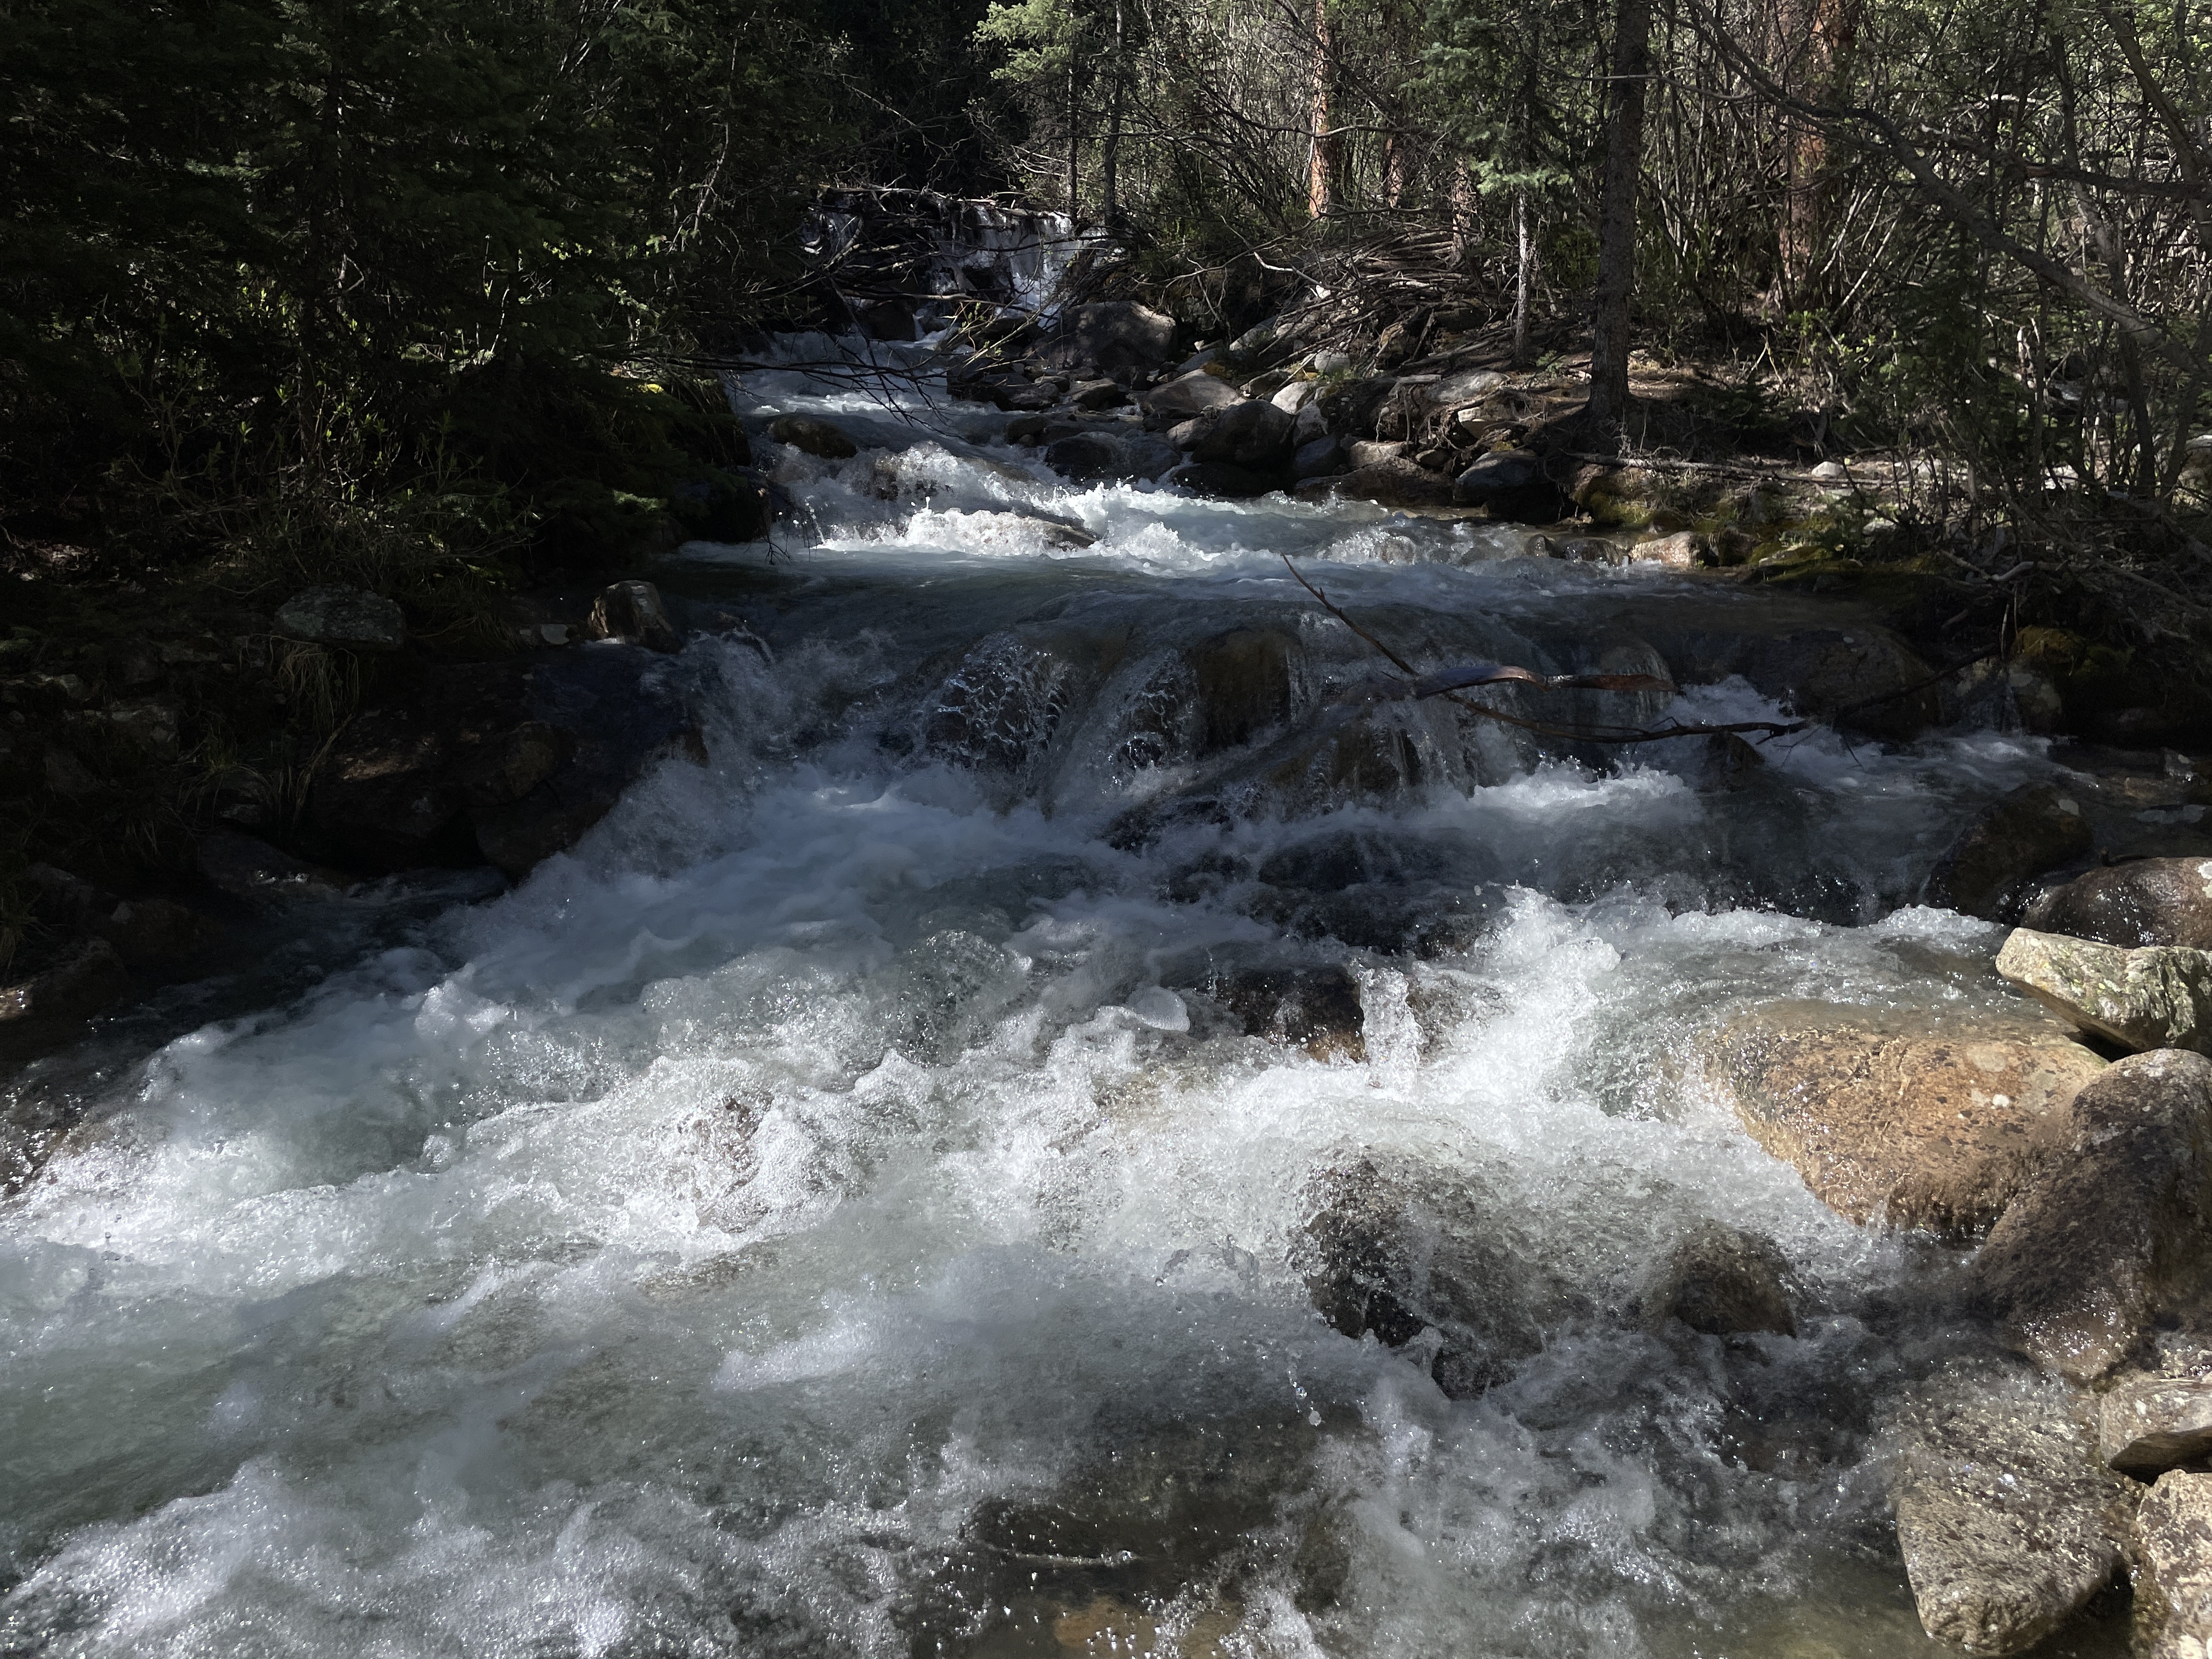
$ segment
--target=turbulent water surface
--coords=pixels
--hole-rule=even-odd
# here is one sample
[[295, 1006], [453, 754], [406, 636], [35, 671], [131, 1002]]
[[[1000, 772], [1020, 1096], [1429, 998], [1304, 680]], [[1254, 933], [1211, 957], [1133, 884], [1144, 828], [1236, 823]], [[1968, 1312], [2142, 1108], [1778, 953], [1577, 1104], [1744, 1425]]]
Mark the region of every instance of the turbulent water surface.
[[[1383, 664], [1289, 580], [1280, 550], [1424, 667], [1494, 659], [1550, 671], [1654, 666], [1649, 629], [1754, 625], [1770, 602], [1678, 578], [1529, 559], [1511, 527], [1049, 483], [988, 410], [939, 407], [918, 428], [865, 395], [763, 376], [746, 395], [843, 419], [872, 447], [841, 463], [769, 451], [796, 505], [775, 547], [690, 548], [661, 582], [744, 615], [774, 652], [702, 635], [668, 665], [704, 709], [708, 763], [672, 757], [591, 835], [506, 895], [392, 921], [301, 996], [184, 1036], [118, 1076], [103, 1109], [1, 1213], [1, 1650], [15, 1654], [1143, 1654], [1892, 1656], [1923, 1650], [1887, 1517], [1876, 1433], [1885, 1399], [1943, 1360], [1952, 1254], [1845, 1224], [1745, 1138], [1704, 1079], [1705, 1040], [1729, 1015], [1781, 997], [1917, 1008], [1994, 1000], [1991, 928], [1911, 902], [1936, 853], [1980, 801], [2051, 769], [2039, 742], [1980, 729], [1891, 748], [1808, 732], [1740, 775], [1686, 742], [1611, 759], [1376, 690]], [[1424, 1346], [1346, 1337], [1314, 1310], [1312, 1217], [1334, 1175], [1369, 1166], [1423, 1172], [1496, 1264], [1498, 1301], [1535, 1334], [1471, 1398], [1446, 1398]], [[1768, 1234], [1790, 1259], [1799, 1334], [1723, 1342], [1641, 1310], [1656, 1263], [1705, 1217]], [[1586, 693], [1504, 705], [1581, 719], [1774, 715], [1738, 681], [1666, 698]], [[1320, 1014], [1271, 1029], [1268, 998], [1297, 994]]]

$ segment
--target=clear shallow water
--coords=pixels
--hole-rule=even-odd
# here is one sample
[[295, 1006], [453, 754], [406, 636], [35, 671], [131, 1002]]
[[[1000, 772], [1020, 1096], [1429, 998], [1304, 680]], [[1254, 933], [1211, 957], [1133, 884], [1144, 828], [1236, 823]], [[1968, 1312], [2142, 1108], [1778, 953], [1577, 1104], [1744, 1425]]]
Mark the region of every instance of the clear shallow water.
[[[1680, 581], [1522, 559], [1511, 529], [1054, 484], [991, 441], [1004, 418], [955, 410], [939, 437], [787, 381], [757, 391], [852, 420], [884, 444], [843, 464], [781, 458], [811, 529], [781, 549], [692, 549], [665, 584], [742, 606], [777, 654], [700, 639], [678, 663], [708, 713], [709, 764], [668, 763], [585, 842], [505, 896], [450, 908], [280, 1008], [199, 1030], [154, 1054], [0, 1219], [0, 1651], [27, 1654], [769, 1654], [1892, 1655], [1921, 1650], [1869, 1446], [1884, 1398], [1946, 1358], [1950, 1254], [1850, 1227], [1749, 1142], [1701, 1081], [1701, 1036], [1740, 1009], [1789, 996], [1912, 1006], [1990, 1002], [1995, 929], [1909, 903], [1932, 857], [1978, 800], [2049, 769], [2038, 744], [1984, 731], [1891, 751], [1808, 735], [1727, 788], [1686, 744], [1615, 765], [1421, 705], [1340, 700], [1378, 665], [1289, 582], [1277, 549], [1424, 655], [1581, 667], [1669, 603], [1752, 607]], [[1362, 1158], [1425, 1171], [1464, 1209], [1541, 1346], [1479, 1399], [1447, 1401], [1420, 1362], [1322, 1322], [1298, 1263], [1320, 1178]], [[1674, 1242], [1706, 1216], [1771, 1235], [1793, 1266], [1800, 1335], [1723, 1342], [1651, 1325], [1636, 1305]], [[1224, 989], [1241, 973], [1335, 973], [1358, 988], [1357, 1032], [1310, 1048], [1246, 1035]], [[1771, 714], [1741, 682], [1687, 693], [1684, 717]], [[1081, 522], [1096, 546], [1055, 546], [1038, 514]]]

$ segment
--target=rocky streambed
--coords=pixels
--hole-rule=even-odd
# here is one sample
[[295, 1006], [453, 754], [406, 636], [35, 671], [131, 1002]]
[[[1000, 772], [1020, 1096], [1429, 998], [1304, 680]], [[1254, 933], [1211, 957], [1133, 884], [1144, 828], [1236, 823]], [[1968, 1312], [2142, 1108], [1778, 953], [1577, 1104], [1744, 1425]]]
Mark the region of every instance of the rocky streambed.
[[[1657, 562], [1559, 557], [1563, 536], [1460, 507], [1412, 513], [1329, 489], [1207, 496], [1121, 471], [1079, 479], [1007, 410], [945, 391], [897, 405], [790, 371], [741, 384], [763, 471], [790, 506], [769, 542], [690, 544], [631, 586], [553, 605], [528, 654], [495, 673], [445, 670], [337, 739], [304, 810], [365, 847], [408, 823], [448, 872], [350, 884], [230, 847], [295, 961], [100, 1027], [14, 1085], [67, 1073], [73, 1104], [0, 1214], [6, 1643], [10, 1652], [1595, 1654], [2187, 1653], [2201, 1639], [2212, 1340], [2201, 1301], [2212, 1065], [2198, 1054], [2203, 802], [2187, 754], [2101, 750], [2036, 735], [2008, 680], [1960, 669], [1891, 615]], [[1540, 677], [1636, 676], [1626, 689], [1482, 684], [1474, 709], [1421, 684], [1503, 665]], [[1572, 732], [1668, 723], [1796, 728], [1606, 745]]]

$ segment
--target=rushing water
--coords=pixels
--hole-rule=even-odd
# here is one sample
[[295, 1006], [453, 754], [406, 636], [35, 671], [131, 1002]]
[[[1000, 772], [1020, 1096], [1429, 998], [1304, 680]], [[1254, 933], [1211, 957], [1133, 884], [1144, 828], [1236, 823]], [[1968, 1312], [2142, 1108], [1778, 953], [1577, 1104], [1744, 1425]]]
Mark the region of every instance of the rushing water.
[[[581, 845], [506, 895], [416, 920], [293, 1001], [169, 1042], [0, 1213], [2, 1651], [18, 1655], [1276, 1654], [1891, 1656], [1923, 1650], [1887, 1518], [1875, 1434], [1885, 1398], [1944, 1359], [1952, 1253], [1845, 1224], [1747, 1139], [1702, 1081], [1702, 1037], [1732, 1012], [1786, 996], [1905, 1007], [1990, 1002], [1995, 929], [1911, 902], [1936, 852], [1978, 801], [2050, 768], [2039, 742], [1972, 730], [1894, 750], [1811, 733], [1729, 780], [1692, 744], [1630, 757], [1550, 752], [1435, 703], [1360, 701], [1380, 663], [1289, 580], [1279, 550], [1428, 662], [1649, 665], [1638, 623], [1759, 626], [1767, 603], [1677, 578], [1528, 559], [1512, 528], [1048, 483], [986, 410], [939, 408], [918, 428], [866, 398], [781, 380], [749, 392], [844, 419], [873, 447], [839, 464], [781, 457], [799, 512], [769, 548], [690, 548], [663, 584], [743, 611], [775, 653], [702, 636], [675, 663], [707, 711], [709, 763], [669, 761]], [[1476, 1398], [1447, 1400], [1423, 1358], [1340, 1334], [1314, 1312], [1298, 1263], [1319, 1177], [1364, 1158], [1442, 1182], [1541, 1344]], [[1676, 1239], [1708, 1216], [1770, 1235], [1790, 1261], [1799, 1334], [1722, 1341], [1639, 1316], [1636, 1302]], [[1247, 1034], [1231, 991], [1304, 975], [1358, 991], [1355, 1022], [1302, 1045]], [[1674, 714], [1773, 712], [1741, 681], [1687, 692]], [[1552, 712], [1648, 716], [1653, 700], [1584, 694]]]

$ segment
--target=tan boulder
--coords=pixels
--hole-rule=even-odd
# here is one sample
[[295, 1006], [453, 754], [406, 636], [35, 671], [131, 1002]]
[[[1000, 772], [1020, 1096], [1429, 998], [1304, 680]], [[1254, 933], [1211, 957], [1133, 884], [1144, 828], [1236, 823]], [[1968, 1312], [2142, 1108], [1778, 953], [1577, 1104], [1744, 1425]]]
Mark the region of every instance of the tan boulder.
[[2203, 1659], [2212, 1651], [2212, 1474], [2172, 1471], [2161, 1476], [2138, 1509], [2134, 1611], [2134, 1652], [2143, 1659]]
[[2159, 1316], [2190, 1307], [2204, 1288], [2212, 1209], [2212, 1060], [2188, 1051], [2162, 1050], [2118, 1060], [2080, 1090], [2065, 1115], [2064, 1138], [1995, 1225], [1972, 1269], [1976, 1300], [2000, 1322], [2008, 1341], [2042, 1365], [2084, 1383], [2101, 1377], [2140, 1348]]
[[1771, 1004], [1729, 1024], [1718, 1036], [1716, 1070], [1746, 1128], [1765, 1150], [1795, 1166], [1816, 1197], [1857, 1223], [1884, 1217], [1892, 1224], [1968, 1236], [1990, 1224], [2061, 1139], [2072, 1096], [2105, 1066], [2058, 1024], [2030, 1010], [1951, 1018], [1809, 1002]]
[[2082, 1030], [2136, 1051], [2181, 1048], [2203, 1052], [2212, 1049], [2212, 953], [2177, 946], [2147, 946], [2130, 949], [2021, 927], [2011, 934], [1996, 962], [1999, 973]]

